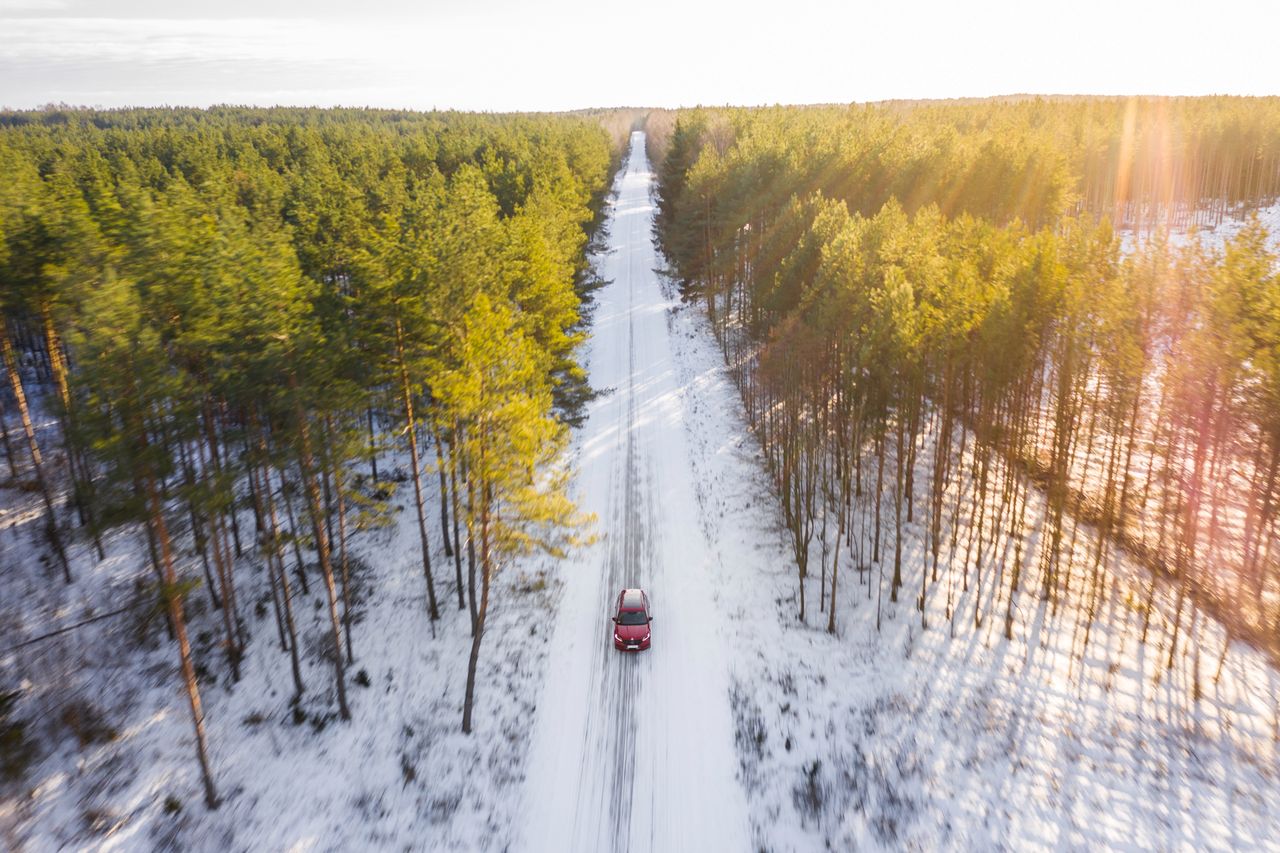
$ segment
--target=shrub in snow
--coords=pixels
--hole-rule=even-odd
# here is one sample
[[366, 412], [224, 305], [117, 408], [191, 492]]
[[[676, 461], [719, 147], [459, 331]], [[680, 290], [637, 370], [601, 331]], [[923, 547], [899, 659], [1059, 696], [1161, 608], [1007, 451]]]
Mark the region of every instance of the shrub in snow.
[[87, 699], [78, 697], [70, 700], [63, 705], [58, 717], [60, 723], [72, 734], [76, 737], [78, 744], [82, 747], [114, 741], [118, 736], [117, 730], [108, 723], [102, 710]]
[[16, 707], [19, 691], [0, 691], [0, 781], [9, 782], [20, 780], [35, 758], [36, 750], [27, 730], [27, 723], [16, 718]]

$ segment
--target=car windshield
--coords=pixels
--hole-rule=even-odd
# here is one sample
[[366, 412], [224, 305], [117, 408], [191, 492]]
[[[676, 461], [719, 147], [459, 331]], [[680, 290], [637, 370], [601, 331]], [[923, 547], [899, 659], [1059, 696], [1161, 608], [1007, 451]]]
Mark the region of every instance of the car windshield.
[[647, 620], [645, 613], [641, 611], [620, 611], [618, 620], [619, 624], [632, 626], [646, 624]]

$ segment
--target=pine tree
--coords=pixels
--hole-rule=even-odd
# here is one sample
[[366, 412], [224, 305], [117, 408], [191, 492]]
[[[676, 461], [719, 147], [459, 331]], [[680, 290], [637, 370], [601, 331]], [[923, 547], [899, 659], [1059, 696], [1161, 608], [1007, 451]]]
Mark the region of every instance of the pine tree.
[[471, 733], [479, 656], [491, 600], [494, 574], [513, 557], [539, 550], [558, 555], [578, 540], [577, 529], [582, 523], [566, 493], [567, 472], [556, 466], [566, 438], [565, 427], [552, 416], [552, 396], [546, 370], [547, 356], [521, 331], [513, 311], [480, 292], [474, 296], [455, 336], [457, 366], [443, 368], [432, 383], [443, 410], [465, 428], [454, 449], [465, 461], [476, 498], [468, 508], [468, 525], [476, 534], [481, 585], [464, 698], [462, 731]]

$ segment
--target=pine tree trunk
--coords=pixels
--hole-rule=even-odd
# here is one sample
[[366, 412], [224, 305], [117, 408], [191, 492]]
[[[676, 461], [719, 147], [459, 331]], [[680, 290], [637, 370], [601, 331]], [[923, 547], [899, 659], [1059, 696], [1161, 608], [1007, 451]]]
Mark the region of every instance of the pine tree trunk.
[[902, 584], [901, 564], [902, 560], [902, 516], [904, 484], [904, 425], [901, 410], [897, 414], [894, 502], [895, 523], [894, 568], [891, 584], [890, 601], [896, 603], [898, 599], [898, 592]]
[[299, 525], [298, 525], [291, 495], [292, 487], [286, 478], [283, 469], [280, 474], [281, 478], [281, 499], [286, 511], [286, 519], [289, 524], [290, 541], [295, 558], [297, 575], [304, 595], [310, 594], [306, 573], [306, 566], [300, 543]]
[[878, 563], [881, 561], [880, 545], [881, 531], [881, 508], [883, 500], [884, 450], [884, 443], [883, 430], [876, 438], [878, 462], [875, 495], [875, 506], [873, 560]]
[[[143, 525], [147, 536], [148, 554], [150, 563], [158, 585], [162, 587], [166, 583], [164, 571], [162, 567], [156, 535], [152, 525], [148, 523]], [[166, 607], [165, 614], [165, 621], [167, 637], [171, 641], [177, 639], [171, 615]], [[141, 480], [135, 476], [133, 484], [135, 496], [146, 505], [146, 495]]]
[[[289, 650], [289, 644], [284, 622], [284, 616], [280, 599], [280, 588], [267, 536], [265, 522], [258, 524], [257, 537], [258, 553], [263, 559], [264, 566], [268, 575], [271, 598], [282, 652]], [[257, 465], [250, 463], [248, 470], [250, 493], [253, 501], [255, 517], [263, 519], [261, 491], [258, 485], [258, 474]], [[246, 459], [250, 458], [246, 451]]]
[[[220, 477], [223, 473], [221, 442], [216, 422], [213, 401], [206, 396], [203, 402], [203, 417], [209, 455], [209, 470]], [[219, 512], [214, 514], [211, 524], [222, 538], [222, 545], [230, 566], [231, 562], [231, 553], [226, 544], [226, 532], [220, 517], [225, 514], [229, 520], [236, 557], [242, 556], [243, 551], [239, 536], [236, 506], [235, 484], [233, 480], [229, 486], [228, 503], [228, 511], [224, 513]]]
[[64, 449], [66, 453], [68, 470], [73, 487], [72, 492], [74, 504], [81, 527], [89, 526], [93, 533], [94, 542], [100, 559], [105, 556], [96, 528], [91, 522], [91, 515], [84, 497], [85, 483], [81, 476], [78, 451], [73, 441], [71, 398], [60, 337], [57, 332], [49, 305], [45, 302], [41, 304], [41, 318], [45, 339], [45, 347], [61, 406], [60, 420]]
[[[316, 480], [309, 425], [305, 411], [295, 397], [295, 415], [298, 419], [300, 475], [308, 506], [327, 598], [333, 647], [332, 651], [340, 716], [344, 720], [350, 720], [351, 716], [346, 697], [344, 656], [334, 574], [331, 562], [329, 545], [322, 516], [320, 488]], [[297, 379], [290, 373], [290, 387], [297, 394]]]
[[212, 550], [216, 569], [221, 582], [223, 605], [221, 612], [227, 637], [227, 653], [233, 673], [233, 680], [238, 682], [241, 678], [239, 664], [242, 657], [243, 639], [241, 634], [240, 623], [236, 602], [234, 580], [234, 566], [230, 552], [226, 545], [225, 533], [220, 526], [218, 516], [215, 512], [212, 516]]
[[[220, 611], [225, 635], [225, 650], [234, 683], [241, 680], [240, 664], [241, 654], [237, 628], [239, 620], [235, 606], [233, 568], [229, 563], [230, 559], [229, 554], [225, 548], [218, 522], [220, 513], [215, 505], [209, 515], [210, 523], [210, 545], [220, 587], [223, 606]], [[206, 445], [210, 453], [209, 457], [201, 460], [204, 465], [206, 477], [217, 475], [217, 468], [211, 448]]]
[[[235, 680], [239, 680], [238, 658], [242, 655], [245, 642], [241, 620], [239, 616], [235, 582], [235, 560], [228, 545], [224, 515], [230, 515], [237, 556], [242, 553], [235, 530], [235, 487], [233, 483], [228, 486], [229, 512], [223, 514], [221, 506], [215, 505], [209, 519], [211, 542], [215, 565], [222, 580], [222, 593], [224, 619], [229, 618], [232, 630], [229, 634], [229, 652], [233, 647], [238, 661], [234, 666]], [[206, 477], [214, 478], [215, 494], [222, 488], [219, 482], [224, 473], [219, 448], [219, 437], [215, 422], [212, 401], [206, 396], [203, 402], [203, 414], [208, 458], [205, 468]]]
[[[347, 533], [345, 491], [343, 466], [339, 461], [333, 461], [333, 475], [338, 521], [339, 560], [341, 575], [343, 609], [342, 622], [346, 645], [347, 663], [352, 664], [353, 658], [351, 623], [350, 572], [347, 544]], [[330, 417], [326, 414], [326, 427], [329, 434], [333, 433]]]
[[5, 321], [0, 317], [0, 354], [3, 358], [11, 388], [15, 397], [31, 457], [33, 467], [47, 514], [49, 541], [62, 568], [65, 582], [69, 585], [72, 581], [69, 561], [57, 522], [53, 495], [45, 473], [38, 441], [35, 433], [18, 369], [17, 362]]
[[455, 564], [456, 580], [459, 592], [459, 610], [466, 609], [465, 600], [460, 541], [459, 520], [459, 499], [457, 479], [457, 462], [455, 454], [455, 449], [451, 447], [449, 458], [450, 495], [452, 515], [453, 554]]
[[295, 700], [303, 694], [304, 686], [301, 673], [297, 633], [292, 603], [292, 594], [286, 571], [271, 480], [271, 469], [268, 460], [265, 438], [259, 426], [258, 433], [258, 445], [263, 461], [263, 497], [265, 504], [265, 519], [267, 524], [271, 555], [274, 559], [278, 579], [281, 585], [286, 627], [289, 638], [289, 647], [292, 671], [295, 688]]
[[[197, 757], [201, 772], [207, 808], [216, 809], [219, 803], [209, 763], [203, 710], [190, 649], [181, 599], [177, 591], [178, 582], [173, 564], [171, 545], [154, 477], [149, 474], [145, 481], [150, 525], [158, 544], [165, 583], [164, 596], [170, 621], [174, 629], [179, 648], [180, 668], [189, 704], [195, 736]], [[139, 432], [140, 440], [146, 445], [145, 432]]]
[[9, 433], [9, 429], [6, 415], [4, 410], [2, 398], [0, 401], [0, 439], [2, 439], [4, 449], [7, 463], [10, 471], [11, 480], [16, 484], [19, 474], [15, 455]]
[[471, 622], [471, 632], [474, 639], [479, 619], [476, 585], [475, 521], [476, 514], [475, 487], [474, 480], [469, 470], [464, 470], [467, 493], [466, 525], [468, 533], [468, 594]]
[[372, 481], [376, 484], [378, 480], [377, 457], [377, 446], [374, 419], [373, 407], [368, 405], [367, 410], [369, 434], [369, 456], [371, 467], [371, 475]]
[[[447, 558], [452, 558], [454, 553], [449, 534], [448, 511], [448, 489], [441, 437], [437, 426], [433, 420], [432, 425], [432, 435], [437, 467], [440, 491], [440, 516], [442, 537]], [[462, 602], [462, 593], [460, 585], [458, 591], [460, 606]]]
[[327, 417], [323, 433], [324, 443], [321, 457], [318, 461], [325, 524], [328, 541], [332, 544], [339, 539], [334, 535], [333, 521], [336, 508], [333, 495], [333, 489], [331, 484], [333, 463], [329, 459]]
[[212, 573], [209, 559], [207, 538], [201, 520], [194, 504], [195, 476], [187, 453], [185, 441], [178, 441], [179, 461], [183, 471], [184, 483], [189, 496], [186, 502], [195, 546], [200, 557], [207, 590], [214, 610], [220, 610], [222, 605]]
[[836, 634], [837, 591], [839, 556], [845, 525], [845, 515], [842, 511], [838, 515], [836, 547], [833, 555], [830, 596], [831, 595], [827, 629], [828, 633]]
[[402, 401], [411, 458], [412, 479], [414, 487], [415, 503], [423, 567], [428, 593], [428, 607], [434, 637], [434, 623], [439, 617], [438, 607], [430, 561], [429, 544], [422, 491], [416, 420], [413, 407], [411, 386], [403, 347], [401, 325], [397, 319], [396, 328], [396, 343], [400, 369]]
[[481, 548], [481, 563], [482, 571], [481, 594], [477, 618], [473, 635], [469, 659], [464, 701], [462, 731], [467, 734], [471, 733], [476, 677], [480, 650], [485, 628], [490, 592], [492, 569], [492, 557], [489, 533], [489, 515], [491, 499], [487, 486], [483, 490], [480, 508]]

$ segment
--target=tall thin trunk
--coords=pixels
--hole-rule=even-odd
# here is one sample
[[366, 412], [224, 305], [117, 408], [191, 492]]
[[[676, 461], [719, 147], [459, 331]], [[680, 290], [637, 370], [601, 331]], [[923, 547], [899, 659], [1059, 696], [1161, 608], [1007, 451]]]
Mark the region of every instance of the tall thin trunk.
[[306, 575], [306, 566], [300, 543], [299, 525], [298, 525], [291, 495], [292, 487], [281, 470], [281, 496], [286, 512], [286, 518], [289, 524], [290, 540], [296, 563], [296, 573], [299, 579], [304, 595], [309, 595], [309, 585]]
[[72, 482], [72, 499], [81, 527], [88, 526], [92, 531], [94, 543], [100, 559], [105, 556], [96, 525], [92, 523], [92, 517], [84, 492], [87, 487], [87, 478], [81, 475], [80, 453], [73, 440], [72, 417], [72, 404], [65, 362], [63, 358], [61, 340], [54, 323], [51, 309], [47, 302], [42, 302], [40, 311], [45, 339], [45, 347], [51, 373], [55, 381], [61, 406], [60, 421], [63, 443], [67, 458], [67, 466]]
[[35, 433], [17, 365], [17, 361], [7, 329], [7, 324], [0, 317], [0, 354], [3, 358], [11, 387], [16, 401], [31, 457], [33, 468], [46, 510], [48, 522], [47, 530], [50, 543], [63, 570], [65, 583], [71, 584], [72, 580], [68, 556], [58, 528], [53, 495], [45, 473], [38, 441]]
[[[215, 475], [222, 476], [224, 469], [221, 447], [221, 440], [216, 422], [216, 417], [213, 406], [213, 401], [206, 397], [203, 403], [203, 417], [210, 458], [209, 470]], [[228, 507], [226, 513], [217, 513], [218, 516], [225, 514], [229, 520], [236, 557], [242, 556], [243, 551], [239, 535], [236, 506], [235, 483], [233, 479], [228, 486]], [[221, 530], [225, 541], [225, 529], [217, 517], [211, 522], [215, 529]], [[230, 550], [223, 541], [223, 546], [230, 560]]]
[[479, 654], [484, 633], [490, 591], [492, 568], [492, 557], [489, 532], [489, 517], [491, 494], [486, 483], [483, 490], [480, 510], [482, 582], [479, 609], [474, 631], [469, 659], [464, 701], [462, 731], [469, 734], [472, 730], [472, 718], [474, 703], [474, 694]]
[[318, 462], [320, 470], [319, 475], [322, 490], [324, 517], [327, 536], [330, 544], [337, 540], [334, 533], [333, 522], [336, 507], [334, 502], [333, 489], [331, 484], [333, 463], [328, 459], [329, 455], [327, 421], [326, 417], [326, 428], [324, 432], [324, 449]]
[[430, 561], [429, 546], [421, 481], [420, 463], [417, 436], [417, 427], [412, 398], [412, 389], [405, 357], [401, 325], [398, 319], [396, 325], [396, 344], [400, 370], [402, 401], [411, 458], [412, 477], [423, 567], [428, 593], [428, 607], [434, 636], [434, 623], [439, 617], [438, 607]]
[[18, 470], [15, 455], [10, 438], [8, 425], [3, 406], [3, 400], [0, 398], [0, 439], [2, 439], [7, 463], [10, 471], [11, 479], [16, 483], [18, 476]]
[[456, 583], [458, 592], [459, 610], [466, 609], [464, 584], [462, 570], [462, 560], [459, 531], [459, 503], [457, 479], [457, 468], [456, 449], [451, 444], [449, 456], [449, 499], [451, 504], [453, 549], [453, 557], [455, 564]]
[[[274, 559], [278, 579], [281, 585], [286, 627], [290, 640], [289, 647], [295, 690], [295, 699], [304, 693], [304, 686], [301, 674], [297, 634], [292, 602], [292, 594], [285, 566], [271, 479], [271, 470], [264, 432], [255, 417], [254, 423], [258, 436], [258, 447], [262, 458], [263, 470], [263, 494], [265, 520], [268, 526], [268, 533], [271, 555]], [[285, 479], [281, 476], [282, 488]]]
[[[203, 710], [189, 644], [181, 598], [177, 590], [178, 581], [173, 564], [171, 544], [154, 476], [148, 472], [145, 478], [145, 487], [148, 504], [149, 521], [158, 545], [165, 583], [164, 596], [169, 616], [179, 647], [180, 667], [187, 695], [196, 741], [197, 760], [200, 766], [207, 808], [217, 809], [219, 802], [209, 763]], [[139, 430], [139, 440], [146, 446], [145, 430]]]
[[[221, 613], [225, 636], [225, 649], [234, 682], [241, 680], [240, 666], [241, 652], [238, 628], [239, 619], [235, 604], [233, 565], [219, 525], [220, 512], [215, 505], [209, 514], [211, 550], [221, 591], [222, 606]], [[206, 445], [210, 455], [207, 459], [201, 458], [206, 477], [217, 477], [217, 468], [211, 445]], [[211, 438], [211, 433], [206, 435]]]
[[333, 659], [340, 716], [344, 720], [349, 720], [351, 716], [346, 697], [344, 656], [334, 574], [330, 557], [330, 549], [322, 516], [320, 488], [316, 480], [315, 466], [308, 417], [296, 397], [297, 387], [296, 378], [290, 373], [290, 385], [295, 394], [295, 415], [298, 419], [300, 470], [303, 488], [306, 497], [327, 597], [333, 646]]
[[[347, 544], [345, 490], [344, 481], [344, 469], [340, 462], [332, 462], [338, 522], [339, 557], [342, 588], [343, 612], [342, 620], [346, 644], [347, 660], [348, 664], [353, 662], [351, 626], [350, 573]], [[333, 432], [330, 416], [326, 415], [326, 430], [331, 436]]]
[[186, 448], [186, 442], [181, 440], [177, 442], [179, 450], [179, 462], [182, 468], [185, 486], [188, 493], [187, 505], [194, 543], [201, 560], [202, 567], [212, 605], [215, 610], [221, 609], [222, 605], [212, 573], [208, 553], [208, 542], [201, 519], [195, 507], [195, 475]]
[[369, 436], [369, 456], [371, 467], [371, 475], [374, 483], [378, 482], [377, 453], [377, 447], [373, 408], [370, 404], [367, 409]]
[[[162, 586], [166, 583], [164, 571], [162, 567], [158, 544], [153, 526], [148, 523], [143, 525], [147, 535], [148, 554], [150, 563], [158, 584]], [[135, 476], [133, 484], [135, 496], [146, 504], [146, 495], [141, 479]], [[166, 608], [165, 615], [166, 632], [169, 640], [177, 639], [171, 615]]]
[[[241, 620], [239, 616], [235, 580], [235, 560], [227, 543], [227, 529], [223, 516], [229, 516], [237, 556], [242, 554], [236, 525], [235, 484], [232, 479], [227, 486], [228, 511], [224, 513], [219, 505], [215, 504], [209, 520], [211, 541], [215, 563], [223, 580], [223, 595], [224, 611], [229, 610], [231, 622], [235, 630], [237, 653], [241, 653], [245, 644]], [[217, 490], [222, 490], [221, 480], [224, 475], [220, 449], [220, 441], [211, 400], [207, 396], [203, 403], [203, 412], [208, 460], [205, 469], [206, 477], [211, 477]]]
[[834, 634], [836, 630], [837, 590], [839, 557], [845, 526], [845, 513], [839, 511], [838, 514], [836, 546], [833, 553], [830, 596], [831, 595], [827, 629], [828, 633]]
[[475, 520], [476, 507], [474, 480], [469, 470], [464, 469], [464, 474], [467, 490], [467, 502], [466, 523], [468, 534], [467, 540], [468, 554], [468, 596], [470, 611], [472, 636], [475, 636], [479, 618], [477, 601], [476, 584]]
[[235, 594], [234, 562], [226, 543], [225, 533], [220, 527], [218, 514], [214, 513], [211, 518], [213, 526], [211, 543], [215, 566], [221, 583], [223, 606], [221, 612], [227, 637], [227, 655], [231, 664], [234, 682], [241, 678], [239, 664], [243, 654], [243, 641]]
[[[440, 490], [440, 515], [442, 536], [446, 557], [450, 558], [454, 556], [452, 544], [450, 540], [448, 518], [448, 492], [447, 479], [440, 432], [437, 425], [432, 421], [432, 434], [435, 453]], [[459, 587], [459, 598], [461, 602], [461, 591]]]
[[901, 564], [902, 560], [902, 515], [904, 484], [904, 424], [901, 409], [897, 414], [894, 500], [895, 526], [894, 561], [894, 569], [891, 584], [890, 601], [896, 603], [898, 599], [898, 592], [902, 584]]
[[[263, 559], [268, 576], [274, 614], [276, 618], [279, 638], [282, 651], [288, 651], [289, 643], [284, 622], [284, 616], [280, 600], [280, 588], [264, 521], [258, 527], [258, 552]], [[248, 469], [250, 484], [250, 492], [254, 505], [255, 517], [263, 518], [261, 491], [258, 485], [258, 474], [257, 465], [250, 462]]]
[[874, 530], [873, 561], [879, 563], [881, 559], [880, 547], [881, 529], [881, 510], [883, 494], [884, 454], [884, 440], [882, 429], [876, 438], [878, 462], [875, 495], [875, 521]]

